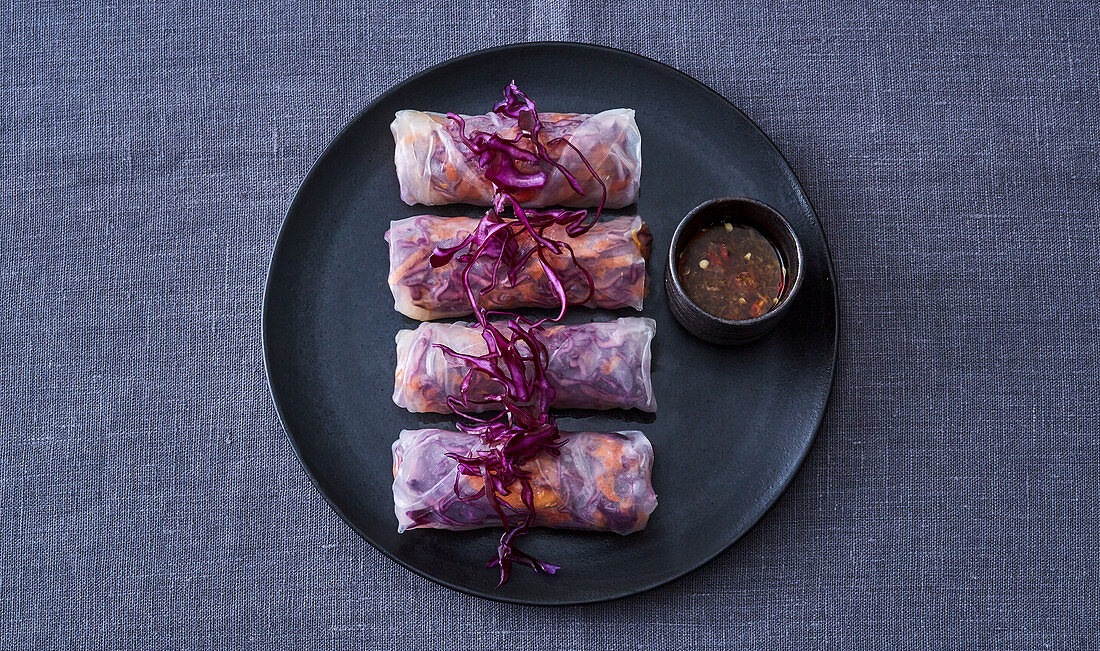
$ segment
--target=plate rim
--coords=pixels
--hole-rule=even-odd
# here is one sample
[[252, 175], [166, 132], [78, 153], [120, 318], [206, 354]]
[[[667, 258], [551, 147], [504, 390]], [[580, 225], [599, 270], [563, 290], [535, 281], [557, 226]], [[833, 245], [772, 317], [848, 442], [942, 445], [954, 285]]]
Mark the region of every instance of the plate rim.
[[[605, 45], [566, 41], [531, 41], [500, 45], [471, 51], [426, 67], [402, 79], [370, 101], [342, 126], [318, 155], [301, 181], [280, 223], [265, 275], [260, 321], [262, 355], [266, 385], [281, 427], [307, 477], [332, 511], [354, 532], [382, 555], [415, 574], [437, 584], [464, 594], [500, 603], [548, 607], [581, 605], [614, 601], [646, 592], [682, 579], [698, 571], [726, 552], [764, 519], [785, 492], [801, 469], [815, 442], [832, 400], [836, 377], [840, 338], [839, 291], [830, 247], [822, 224], [790, 162], [771, 138], [756, 122], [729, 99], [703, 82], [669, 64], [641, 54]], [[609, 53], [660, 67], [688, 81], [704, 92], [718, 99], [740, 115], [775, 151], [784, 164], [786, 176], [797, 191], [798, 200], [812, 217], [823, 243], [828, 280], [833, 290], [833, 326], [832, 355], [829, 361], [829, 379], [824, 402], [811, 436], [801, 451], [793, 469], [755, 517], [724, 546], [702, 560], [693, 569], [637, 587], [591, 598], [534, 600], [486, 593], [433, 576], [405, 562], [382, 547], [346, 516], [322, 487], [290, 429], [272, 380], [271, 355], [268, 331], [272, 272], [281, 251], [287, 247], [286, 224], [299, 207], [302, 191], [314, 178], [321, 164], [349, 131], [373, 108], [387, 99], [405, 84], [430, 74], [441, 68], [489, 54], [552, 47]]]

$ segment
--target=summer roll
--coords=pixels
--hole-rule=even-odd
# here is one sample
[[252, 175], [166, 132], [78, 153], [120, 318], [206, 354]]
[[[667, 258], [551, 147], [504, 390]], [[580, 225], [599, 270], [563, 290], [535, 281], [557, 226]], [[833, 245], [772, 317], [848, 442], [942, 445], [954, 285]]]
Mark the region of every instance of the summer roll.
[[[548, 178], [545, 186], [516, 193], [515, 198], [526, 207], [561, 205], [575, 207], [593, 207], [599, 204], [602, 194], [601, 188], [580, 157], [566, 142], [552, 142], [561, 138], [580, 151], [607, 188], [606, 208], [622, 208], [637, 200], [641, 168], [641, 139], [633, 109], [614, 109], [595, 114], [558, 113], [539, 113], [543, 127], [540, 137], [550, 156], [572, 174], [584, 191], [583, 197], [576, 193], [560, 170], [548, 163], [540, 163]], [[395, 164], [403, 202], [410, 204], [439, 205], [457, 203], [491, 205], [494, 190], [480, 170], [476, 156], [460, 138], [460, 124], [441, 113], [403, 110], [396, 113], [391, 128], [395, 143]], [[494, 113], [461, 117], [465, 123], [467, 136], [476, 131], [499, 134], [502, 138], [514, 139], [518, 133], [515, 119]]]
[[[555, 393], [552, 407], [594, 409], [632, 408], [650, 412], [656, 412], [656, 402], [651, 380], [651, 343], [656, 331], [654, 319], [630, 317], [611, 321], [569, 325], [543, 325], [536, 333], [549, 351], [547, 378]], [[465, 361], [437, 347], [442, 344], [460, 355], [483, 355], [489, 351], [480, 328], [461, 323], [423, 323], [415, 330], [402, 330], [396, 335], [397, 355], [393, 401], [413, 413], [451, 413], [448, 397], [460, 397], [463, 380], [470, 370]], [[479, 404], [486, 396], [500, 392], [500, 385], [480, 371], [473, 375], [466, 394], [469, 412], [497, 409], [495, 403]], [[504, 324], [496, 326], [507, 334]]]
[[[565, 440], [558, 455], [543, 453], [528, 462], [523, 468], [530, 472], [534, 496], [535, 526], [612, 532], [626, 534], [644, 529], [658, 502], [651, 483], [653, 451], [650, 441], [638, 430], [610, 433], [562, 433]], [[448, 453], [466, 456], [483, 445], [476, 435], [436, 429], [404, 430], [392, 447], [394, 476], [393, 493], [399, 533], [416, 528], [464, 530], [503, 525], [485, 496], [466, 502], [457, 495], [472, 496], [485, 486], [482, 477], [459, 475], [457, 462]], [[509, 495], [499, 496], [508, 519], [515, 514], [517, 524], [525, 513], [518, 486], [513, 486]]]
[[[428, 320], [467, 315], [473, 312], [463, 280], [465, 265], [456, 257], [441, 267], [432, 268], [430, 259], [433, 249], [458, 245], [478, 227], [477, 218], [422, 215], [391, 222], [385, 237], [389, 244], [390, 264], [388, 281], [397, 311], [413, 319]], [[652, 237], [644, 222], [637, 216], [626, 216], [596, 223], [583, 235], [569, 237], [563, 225], [552, 225], [543, 231], [543, 236], [570, 244], [578, 264], [591, 276], [593, 295], [584, 305], [593, 308], [614, 309], [628, 307], [640, 310], [648, 290], [647, 259], [651, 249]], [[497, 286], [479, 300], [485, 309], [512, 309], [522, 307], [558, 308], [560, 300], [548, 281], [541, 263], [534, 255], [515, 271], [514, 283], [510, 282], [505, 268], [497, 269]], [[589, 290], [587, 279], [568, 253], [548, 256], [547, 261], [563, 283], [570, 303], [577, 303], [585, 299]], [[494, 268], [493, 260], [487, 256], [475, 263], [470, 272], [471, 287], [479, 290], [491, 284]], [[516, 237], [518, 245], [525, 250], [534, 245], [528, 232], [522, 230]]]

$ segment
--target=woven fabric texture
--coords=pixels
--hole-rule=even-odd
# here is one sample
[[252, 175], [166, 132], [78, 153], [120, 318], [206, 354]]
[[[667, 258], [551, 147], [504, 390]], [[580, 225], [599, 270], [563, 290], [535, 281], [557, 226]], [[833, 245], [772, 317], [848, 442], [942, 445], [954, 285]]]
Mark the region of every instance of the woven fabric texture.
[[[1100, 273], [1100, 10], [1096, 4], [1059, 2], [873, 3], [686, 2], [681, 4], [505, 1], [345, 3], [14, 0], [3, 5], [0, 219], [0, 637], [3, 648], [220, 649], [687, 649], [1100, 648]], [[268, 397], [262, 363], [259, 314], [266, 268], [282, 216], [309, 167], [343, 124], [380, 93], [416, 71], [474, 49], [524, 40], [573, 40], [621, 47], [668, 63], [714, 87], [758, 122], [789, 159], [824, 223], [840, 287], [841, 342], [835, 390], [822, 431], [805, 465], [776, 507], [734, 547], [704, 568], [659, 590], [599, 606], [548, 609], [507, 606], [455, 593], [415, 576], [372, 550], [332, 513], [299, 466]]]

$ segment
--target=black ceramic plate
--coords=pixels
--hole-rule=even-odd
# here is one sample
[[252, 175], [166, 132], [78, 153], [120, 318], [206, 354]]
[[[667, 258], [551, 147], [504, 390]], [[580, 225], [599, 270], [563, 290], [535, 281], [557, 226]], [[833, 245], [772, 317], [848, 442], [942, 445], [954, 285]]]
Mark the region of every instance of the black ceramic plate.
[[[727, 100], [688, 76], [655, 61], [621, 51], [586, 45], [550, 43], [503, 47], [470, 54], [420, 73], [381, 96], [342, 131], [309, 173], [289, 211], [274, 250], [263, 308], [263, 343], [268, 376], [276, 407], [303, 465], [323, 495], [352, 528], [383, 553], [418, 574], [458, 590], [502, 601], [543, 604], [594, 602], [642, 592], [690, 572], [726, 549], [760, 518], [788, 484], [811, 445], [825, 409], [834, 373], [837, 319], [834, 280], [823, 232], [791, 169], [765, 134]], [[659, 410], [655, 417], [619, 411], [565, 414], [563, 429], [611, 430], [640, 429], [652, 440], [656, 454], [653, 480], [660, 502], [645, 531], [627, 536], [536, 529], [520, 547], [565, 569], [552, 577], [517, 568], [507, 585], [496, 590], [497, 571], [486, 569], [500, 530], [465, 532], [414, 531], [398, 535], [392, 501], [390, 446], [402, 429], [451, 424], [450, 417], [412, 415], [391, 403], [396, 331], [417, 325], [395, 312], [387, 285], [388, 253], [383, 237], [390, 220], [433, 211], [444, 215], [477, 214], [471, 207], [413, 208], [400, 202], [389, 125], [395, 111], [405, 108], [470, 113], [486, 113], [512, 78], [545, 111], [593, 112], [614, 107], [634, 107], [643, 140], [642, 190], [636, 209], [655, 235], [649, 274], [655, 280], [642, 314], [658, 321], [652, 369]], [[729, 195], [757, 197], [788, 216], [805, 248], [806, 281], [790, 314], [771, 335], [743, 348], [722, 348], [693, 339], [670, 315], [662, 288], [665, 253], [677, 222], [693, 207], [706, 199]], [[634, 312], [601, 312], [572, 309], [570, 320], [608, 319]]]

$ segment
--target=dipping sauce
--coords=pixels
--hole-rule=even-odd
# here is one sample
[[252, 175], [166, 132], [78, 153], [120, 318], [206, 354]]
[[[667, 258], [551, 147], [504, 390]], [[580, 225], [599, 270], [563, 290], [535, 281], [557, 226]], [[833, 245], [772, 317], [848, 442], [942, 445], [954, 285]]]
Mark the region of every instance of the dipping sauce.
[[745, 320], [761, 316], [777, 306], [785, 284], [786, 270], [778, 250], [766, 236], [752, 226], [721, 222], [702, 229], [689, 240], [680, 254], [677, 268], [683, 290], [693, 302], [708, 313], [729, 320]]

